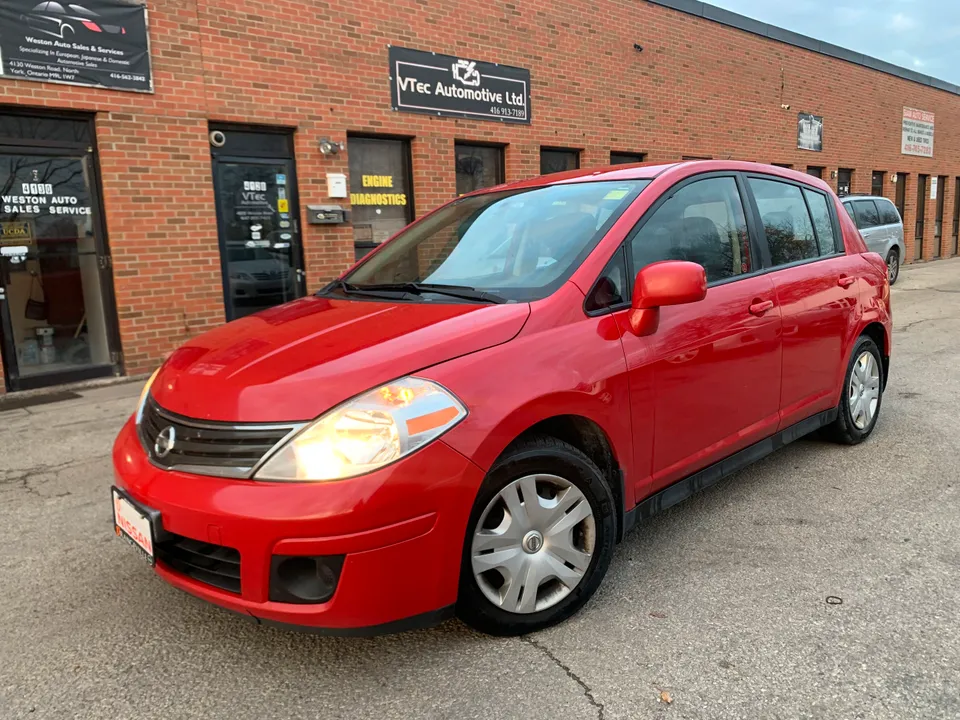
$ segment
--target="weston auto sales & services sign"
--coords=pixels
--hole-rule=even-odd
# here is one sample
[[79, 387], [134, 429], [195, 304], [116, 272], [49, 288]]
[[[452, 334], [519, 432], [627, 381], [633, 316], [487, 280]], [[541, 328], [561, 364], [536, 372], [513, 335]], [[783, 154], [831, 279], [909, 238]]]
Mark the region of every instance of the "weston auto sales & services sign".
[[146, 7], [142, 2], [118, 0], [70, 0], [50, 1], [24, 0], [0, 0], [0, 78], [62, 83], [129, 91], [152, 92], [153, 88], [150, 62]]
[[392, 108], [398, 111], [526, 124], [530, 124], [530, 73], [526, 69], [392, 46], [389, 55]]

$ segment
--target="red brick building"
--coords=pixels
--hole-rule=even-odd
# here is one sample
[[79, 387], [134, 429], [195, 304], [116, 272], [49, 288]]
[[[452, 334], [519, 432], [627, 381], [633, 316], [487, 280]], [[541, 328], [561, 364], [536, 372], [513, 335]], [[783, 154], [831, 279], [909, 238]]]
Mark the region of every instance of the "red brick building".
[[[960, 87], [688, 0], [438, 2], [429, 0], [360, 3], [150, 0], [147, 15], [151, 92], [138, 92], [37, 81], [47, 70], [26, 79], [16, 57], [49, 45], [22, 39], [51, 19], [27, 12], [5, 19], [0, 31], [4, 72], [0, 79], [0, 186], [5, 194], [1, 220], [5, 292], [0, 307], [6, 387], [13, 390], [108, 374], [147, 372], [183, 340], [236, 316], [314, 290], [404, 223], [464, 190], [567, 166], [600, 166], [633, 159], [734, 158], [781, 164], [821, 173], [834, 187], [889, 196], [903, 209], [908, 261], [956, 255], [960, 189]], [[458, 88], [472, 88], [474, 62], [501, 64], [518, 115], [450, 114], [423, 109], [454, 100], [434, 96], [421, 107], [402, 99], [391, 46], [464, 58]], [[920, 133], [932, 143], [932, 157], [917, 156], [904, 128], [904, 108], [919, 109]], [[91, 20], [57, 18], [51, 37], [80, 38]], [[450, 58], [436, 58], [437, 66], [419, 72], [447, 72]], [[5, 36], [17, 22], [28, 28], [12, 42]], [[102, 14], [123, 0], [95, 0]], [[344, 222], [333, 212], [313, 206], [341, 206]]]

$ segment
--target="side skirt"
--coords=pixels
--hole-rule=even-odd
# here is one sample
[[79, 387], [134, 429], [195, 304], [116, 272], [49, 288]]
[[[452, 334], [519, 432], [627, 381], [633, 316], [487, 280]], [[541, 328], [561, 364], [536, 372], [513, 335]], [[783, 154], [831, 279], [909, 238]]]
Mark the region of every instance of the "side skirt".
[[716, 463], [673, 484], [642, 501], [632, 509], [624, 514], [622, 527], [624, 534], [634, 527], [638, 521], [646, 520], [663, 511], [679, 503], [698, 492], [716, 483], [722, 479], [767, 456], [786, 445], [831, 423], [836, 419], [838, 412], [835, 407], [807, 418]]

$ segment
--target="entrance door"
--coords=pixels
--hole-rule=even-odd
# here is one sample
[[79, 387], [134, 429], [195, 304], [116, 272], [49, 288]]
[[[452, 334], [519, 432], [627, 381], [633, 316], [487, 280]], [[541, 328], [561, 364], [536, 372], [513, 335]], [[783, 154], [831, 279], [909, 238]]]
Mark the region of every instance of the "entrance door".
[[958, 252], [958, 235], [960, 235], [960, 177], [955, 179], [955, 186], [953, 210], [952, 236], [950, 256], [955, 256]]
[[926, 198], [928, 181], [929, 175], [918, 175], [915, 235], [915, 246], [914, 259], [923, 259], [923, 243], [925, 219]]
[[299, 206], [293, 153], [292, 132], [265, 132], [222, 126], [211, 130], [211, 143], [222, 143], [221, 147], [213, 146], [213, 170], [226, 318], [230, 321], [301, 297], [305, 292], [298, 210]]
[[838, 196], [845, 196], [851, 194], [852, 178], [853, 170], [842, 168], [838, 170], [837, 191]]
[[[112, 283], [100, 219], [93, 151], [87, 143], [80, 149], [0, 145], [0, 335], [6, 385], [11, 390], [28, 389], [120, 373], [115, 314], [111, 293]], [[58, 120], [19, 118], [21, 128], [50, 127]], [[63, 120], [85, 132], [89, 132], [88, 121]], [[0, 143], [15, 141], [22, 138], [3, 138]]]
[[946, 176], [939, 176], [937, 182], [937, 191], [935, 223], [935, 233], [933, 252], [933, 257], [938, 258], [941, 254], [941, 243], [945, 205], [946, 186], [948, 179]]

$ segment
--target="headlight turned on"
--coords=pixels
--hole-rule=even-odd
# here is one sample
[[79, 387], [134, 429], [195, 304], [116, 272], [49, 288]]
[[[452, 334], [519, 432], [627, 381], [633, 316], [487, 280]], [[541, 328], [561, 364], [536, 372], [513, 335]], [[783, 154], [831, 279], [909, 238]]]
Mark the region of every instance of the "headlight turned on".
[[315, 482], [339, 480], [366, 474], [402, 458], [439, 437], [467, 416], [466, 409], [457, 398], [436, 383], [413, 377], [406, 377], [378, 387], [340, 405], [310, 423], [271, 456], [255, 474], [254, 479], [285, 482]]

